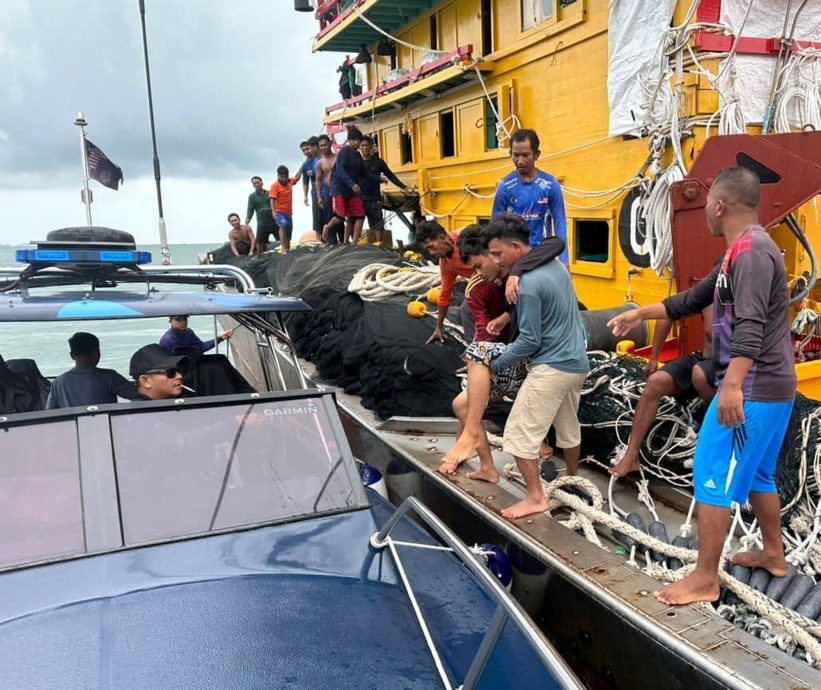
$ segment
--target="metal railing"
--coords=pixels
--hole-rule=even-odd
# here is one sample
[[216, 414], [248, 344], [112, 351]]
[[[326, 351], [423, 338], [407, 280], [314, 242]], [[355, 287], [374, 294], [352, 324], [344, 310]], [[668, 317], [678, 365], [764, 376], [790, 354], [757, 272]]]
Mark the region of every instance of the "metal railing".
[[[407, 497], [383, 526], [371, 539], [371, 547], [380, 550], [391, 545], [389, 537], [391, 531], [411, 509], [452, 551], [484, 586], [497, 604], [493, 617], [459, 690], [471, 690], [476, 687], [501, 635], [504, 626], [508, 619], [520, 630], [544, 665], [563, 688], [573, 688], [581, 690], [583, 686], [551, 645], [547, 642], [521, 607], [500, 584], [496, 578], [466, 545], [424, 504], [414, 497]], [[427, 629], [423, 619], [419, 623], [427, 637]], [[432, 650], [435, 660], [438, 655]], [[395, 558], [397, 553], [392, 549]]]

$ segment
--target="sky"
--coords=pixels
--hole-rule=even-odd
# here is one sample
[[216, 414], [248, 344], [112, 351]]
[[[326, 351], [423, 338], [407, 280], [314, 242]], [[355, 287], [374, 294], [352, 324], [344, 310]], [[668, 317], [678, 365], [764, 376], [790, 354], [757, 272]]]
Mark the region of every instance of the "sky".
[[[277, 165], [286, 164], [294, 175], [303, 158], [297, 144], [322, 129], [324, 106], [338, 101], [336, 66], [344, 59], [343, 54], [310, 52], [318, 25], [312, 13], [296, 13], [290, 0], [145, 0], [149, 53], [165, 218], [170, 243], [220, 243], [227, 238], [229, 212], [244, 213], [252, 175], [261, 175], [268, 186], [274, 181]], [[124, 185], [116, 192], [91, 180], [93, 224], [128, 230], [141, 243], [158, 243], [157, 214], [138, 0], [3, 0], [0, 9], [0, 244], [22, 246], [56, 228], [85, 224], [85, 210], [80, 197], [82, 183], [79, 130], [73, 123], [77, 111], [83, 111], [88, 122], [86, 134], [124, 173]], [[294, 194], [295, 236], [310, 228], [310, 210], [303, 206], [300, 185]]]

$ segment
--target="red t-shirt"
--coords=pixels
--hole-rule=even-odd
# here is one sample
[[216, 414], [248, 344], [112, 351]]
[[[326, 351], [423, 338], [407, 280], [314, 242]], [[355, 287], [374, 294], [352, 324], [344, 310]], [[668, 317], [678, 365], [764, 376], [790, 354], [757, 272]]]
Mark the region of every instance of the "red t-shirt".
[[474, 340], [482, 342], [507, 342], [509, 335], [509, 326], [503, 329], [502, 334], [494, 335], [487, 332], [487, 326], [489, 322], [505, 313], [507, 306], [503, 287], [489, 282], [479, 276], [475, 276], [469, 282], [466, 292], [467, 303], [475, 324], [475, 331]]
[[457, 276], [468, 278], [472, 277], [474, 274], [473, 268], [462, 261], [458, 248], [458, 233], [448, 233], [454, 242], [454, 248], [452, 256], [440, 258], [439, 263], [441, 282], [440, 296], [438, 302], [438, 307], [441, 308], [450, 306], [452, 299], [453, 289]]

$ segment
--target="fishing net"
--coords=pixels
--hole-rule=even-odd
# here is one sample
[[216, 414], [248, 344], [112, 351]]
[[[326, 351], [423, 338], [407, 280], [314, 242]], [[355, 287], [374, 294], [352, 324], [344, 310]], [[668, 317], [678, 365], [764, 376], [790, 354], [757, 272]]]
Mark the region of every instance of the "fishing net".
[[[407, 263], [403, 255], [386, 248], [371, 246], [350, 246], [337, 249], [301, 245], [286, 254], [271, 253], [256, 257], [235, 257], [224, 247], [211, 253], [212, 262], [236, 264], [249, 272], [259, 286], [270, 286], [277, 292], [300, 297], [313, 308], [311, 312], [287, 315], [286, 323], [299, 355], [316, 365], [322, 379], [360, 397], [363, 404], [384, 419], [395, 415], [425, 417], [451, 415], [451, 401], [462, 388], [456, 372], [463, 365], [461, 354], [464, 348], [458, 340], [446, 333], [445, 344], [425, 344], [435, 326], [432, 318], [414, 319], [407, 315], [407, 302], [417, 295], [388, 297], [378, 302], [367, 302], [346, 289], [360, 268], [376, 263], [400, 266]], [[457, 317], [464, 291], [456, 290], [449, 316]]]

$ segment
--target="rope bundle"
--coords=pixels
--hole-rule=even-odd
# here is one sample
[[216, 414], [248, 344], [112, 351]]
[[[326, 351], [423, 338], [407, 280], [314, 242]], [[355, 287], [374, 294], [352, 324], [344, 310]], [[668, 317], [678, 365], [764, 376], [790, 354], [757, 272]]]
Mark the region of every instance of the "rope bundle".
[[348, 287], [349, 292], [357, 293], [363, 301], [376, 301], [400, 294], [415, 293], [422, 293], [441, 283], [439, 267], [431, 265], [398, 267], [393, 265], [378, 263], [374, 263], [363, 267], [353, 276]]

